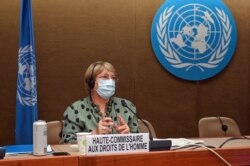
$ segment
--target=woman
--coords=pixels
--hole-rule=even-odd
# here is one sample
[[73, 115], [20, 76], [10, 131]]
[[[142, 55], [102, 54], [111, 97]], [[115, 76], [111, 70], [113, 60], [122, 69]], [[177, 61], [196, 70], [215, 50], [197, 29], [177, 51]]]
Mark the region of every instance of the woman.
[[[62, 133], [61, 143], [77, 143], [76, 132], [90, 132], [93, 134], [109, 134], [111, 133], [116, 134], [138, 133], [138, 125], [137, 118], [134, 114], [136, 110], [135, 106], [130, 101], [120, 98], [113, 96], [115, 92], [116, 84], [117, 80], [116, 76], [116, 72], [114, 68], [111, 63], [99, 61], [90, 65], [87, 70], [85, 74], [85, 83], [89, 93], [89, 96], [75, 102], [68, 107], [64, 113], [64, 121], [65, 121]], [[134, 113], [130, 112], [133, 111]]]

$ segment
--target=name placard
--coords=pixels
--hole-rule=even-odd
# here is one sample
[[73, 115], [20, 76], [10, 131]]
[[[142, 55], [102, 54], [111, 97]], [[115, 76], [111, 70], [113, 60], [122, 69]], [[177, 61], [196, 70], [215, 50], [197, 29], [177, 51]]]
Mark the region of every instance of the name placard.
[[149, 134], [147, 133], [138, 133], [134, 134], [117, 134], [97, 135], [87, 135], [86, 144], [86, 155], [106, 154], [119, 153], [125, 153], [144, 152], [148, 152], [149, 150]]

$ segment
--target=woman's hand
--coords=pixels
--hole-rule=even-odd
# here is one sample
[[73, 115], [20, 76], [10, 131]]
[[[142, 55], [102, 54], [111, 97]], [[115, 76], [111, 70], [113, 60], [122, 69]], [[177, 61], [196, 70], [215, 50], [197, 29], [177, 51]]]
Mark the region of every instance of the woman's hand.
[[118, 133], [123, 134], [128, 134], [130, 131], [130, 129], [127, 124], [124, 120], [120, 115], [116, 116], [118, 117], [119, 125], [114, 124], [114, 127]]
[[114, 125], [113, 120], [109, 117], [105, 117], [101, 119], [98, 124], [97, 129], [92, 132], [92, 134], [108, 134], [112, 133], [112, 129]]

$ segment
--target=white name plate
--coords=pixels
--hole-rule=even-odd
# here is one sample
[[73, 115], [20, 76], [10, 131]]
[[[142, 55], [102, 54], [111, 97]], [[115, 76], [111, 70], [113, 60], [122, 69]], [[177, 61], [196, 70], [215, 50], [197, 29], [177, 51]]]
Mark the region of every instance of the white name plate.
[[86, 155], [109, 154], [120, 153], [127, 153], [144, 152], [148, 152], [149, 150], [149, 134], [147, 133], [137, 133], [135, 134], [117, 134], [97, 135], [87, 135], [86, 144]]

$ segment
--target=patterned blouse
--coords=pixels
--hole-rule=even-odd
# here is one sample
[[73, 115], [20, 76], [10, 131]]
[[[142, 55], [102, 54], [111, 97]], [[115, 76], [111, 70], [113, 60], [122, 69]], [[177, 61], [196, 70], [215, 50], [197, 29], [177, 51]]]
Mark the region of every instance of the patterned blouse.
[[[62, 133], [62, 137], [60, 143], [76, 143], [77, 141], [76, 133], [79, 132], [91, 132], [96, 129], [99, 121], [100, 121], [101, 117], [100, 110], [99, 112], [99, 107], [92, 102], [89, 96], [85, 98], [77, 101], [68, 107], [64, 113], [64, 124]], [[136, 113], [136, 108], [133, 104], [133, 103], [127, 100], [120, 98], [116, 97], [112, 97], [108, 103], [107, 102], [106, 116], [110, 117], [113, 119], [114, 123], [118, 124], [118, 120], [117, 115], [120, 115], [127, 123], [130, 129], [131, 134], [132, 133], [139, 133], [137, 117], [126, 107], [121, 103], [125, 102], [128, 107], [135, 113]], [[116, 130], [114, 128], [111, 133], [116, 134]]]

